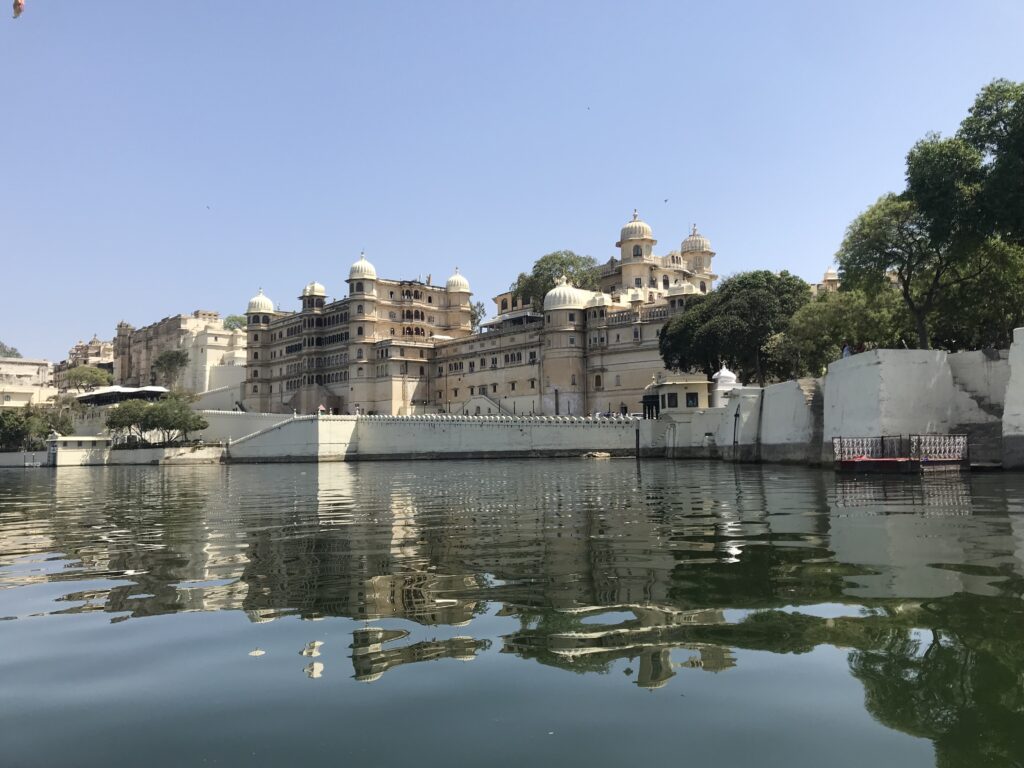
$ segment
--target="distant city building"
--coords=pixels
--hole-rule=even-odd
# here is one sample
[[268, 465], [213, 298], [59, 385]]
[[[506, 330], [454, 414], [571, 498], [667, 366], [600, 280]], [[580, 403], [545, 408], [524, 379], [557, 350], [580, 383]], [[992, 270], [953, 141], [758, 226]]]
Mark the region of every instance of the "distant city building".
[[114, 346], [112, 341], [100, 340], [95, 334], [89, 342], [80, 341], [69, 350], [67, 358], [59, 363], [54, 368], [54, 383], [58, 390], [63, 392], [68, 390], [67, 379], [67, 372], [74, 367], [83, 366], [90, 366], [99, 368], [113, 374]]
[[817, 296], [827, 293], [833, 293], [838, 291], [841, 285], [841, 281], [838, 273], [833, 267], [829, 267], [824, 274], [822, 281], [819, 283], [811, 285], [812, 295]]
[[38, 359], [0, 357], [0, 408], [20, 408], [25, 406], [42, 404], [56, 396], [57, 391], [53, 384], [53, 365], [49, 361]]
[[561, 280], [544, 298], [540, 312], [532, 306], [530, 298], [504, 293], [494, 298], [496, 317], [472, 334], [470, 283], [457, 271], [441, 287], [427, 282], [378, 278], [375, 267], [363, 256], [349, 269], [347, 297], [328, 302], [324, 285], [312, 281], [301, 291], [299, 311], [283, 312], [261, 291], [248, 302], [247, 372], [244, 395], [245, 408], [256, 411], [313, 413], [321, 409], [342, 413], [414, 414], [425, 413], [587, 415], [597, 412], [639, 412], [645, 387], [662, 367], [657, 334], [672, 314], [685, 308], [687, 298], [713, 290], [712, 244], [694, 228], [678, 249], [658, 257], [651, 227], [635, 214], [620, 231], [619, 254], [600, 267], [601, 291], [587, 291]]
[[[223, 320], [217, 312], [197, 310], [190, 315], [183, 314], [165, 318], [156, 323], [137, 329], [123, 321], [118, 324], [114, 341], [113, 368], [114, 384], [131, 387], [154, 385], [171, 385], [196, 393], [224, 387], [237, 387], [244, 378], [246, 337], [244, 331], [224, 329]], [[166, 351], [184, 351], [188, 356], [188, 363], [174, 382], [163, 382], [154, 366], [158, 357]]]

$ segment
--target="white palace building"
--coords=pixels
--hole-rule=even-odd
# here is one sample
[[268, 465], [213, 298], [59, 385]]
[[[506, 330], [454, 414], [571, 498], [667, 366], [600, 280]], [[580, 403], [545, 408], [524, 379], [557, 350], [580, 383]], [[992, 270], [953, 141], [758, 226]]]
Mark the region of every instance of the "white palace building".
[[[301, 290], [299, 310], [282, 312], [262, 290], [250, 300], [247, 308], [246, 371], [242, 404], [250, 411], [275, 412], [408, 415], [429, 413], [583, 415], [599, 412], [638, 412], [645, 387], [664, 369], [658, 350], [658, 333], [671, 315], [684, 307], [687, 297], [713, 289], [712, 244], [694, 228], [677, 249], [659, 257], [651, 227], [635, 214], [621, 229], [617, 255], [600, 267], [600, 291], [581, 290], [563, 279], [543, 298], [542, 311], [535, 310], [530, 298], [505, 293], [494, 298], [497, 315], [474, 334], [471, 328], [471, 284], [457, 269], [442, 286], [426, 281], [383, 278], [363, 254], [348, 270], [347, 297], [328, 302], [325, 285], [312, 281]], [[693, 406], [707, 406], [707, 389], [703, 376], [694, 376]]]

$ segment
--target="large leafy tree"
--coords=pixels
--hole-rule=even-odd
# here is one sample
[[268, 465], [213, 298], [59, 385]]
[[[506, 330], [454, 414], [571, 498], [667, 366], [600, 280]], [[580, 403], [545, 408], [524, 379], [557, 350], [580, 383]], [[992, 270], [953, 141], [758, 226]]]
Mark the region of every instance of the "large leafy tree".
[[884, 290], [869, 298], [863, 291], [845, 290], [838, 292], [824, 293], [801, 307], [792, 316], [788, 330], [784, 336], [783, 351], [790, 361], [793, 375], [821, 375], [830, 363], [840, 357], [843, 344], [888, 348], [905, 346], [905, 339], [913, 337], [912, 325], [898, 293], [893, 290]]
[[997, 79], [981, 90], [956, 136], [981, 154], [982, 177], [980, 193], [977, 199], [988, 232], [997, 234], [1014, 243], [1024, 245], [1024, 83]]
[[226, 330], [245, 329], [247, 321], [246, 316], [242, 315], [232, 314], [224, 317], [223, 325]]
[[144, 429], [143, 424], [146, 418], [147, 411], [150, 406], [146, 401], [133, 399], [122, 402], [109, 411], [105, 424], [114, 434], [123, 437], [134, 437], [140, 440], [144, 437]]
[[905, 192], [886, 195], [851, 224], [838, 254], [846, 287], [857, 287], [874, 297], [880, 295], [890, 281], [896, 285], [914, 321], [918, 347], [940, 346], [949, 349], [1008, 344], [1014, 325], [1021, 322], [1020, 306], [1024, 291], [1024, 157], [1024, 84], [998, 79], [982, 89], [956, 135], [948, 138], [933, 133], [913, 146], [907, 156]]
[[734, 368], [744, 378], [763, 384], [769, 379], [790, 375], [790, 362], [770, 353], [773, 337], [788, 330], [791, 316], [810, 299], [810, 288], [803, 280], [784, 271], [778, 274], [765, 270], [737, 274], [722, 282], [716, 291], [703, 300], [693, 301], [661, 331], [659, 345], [665, 366], [671, 369], [699, 369], [710, 373], [723, 362]]
[[182, 370], [187, 366], [189, 358], [187, 352], [183, 350], [167, 350], [158, 355], [153, 364], [154, 371], [160, 378], [164, 382], [165, 386], [172, 387], [175, 383]]
[[600, 286], [599, 268], [596, 260], [589, 256], [580, 255], [568, 250], [560, 250], [545, 255], [538, 259], [529, 273], [521, 273], [510, 287], [511, 291], [525, 300], [530, 299], [537, 310], [541, 309], [544, 297], [555, 285], [557, 280], [564, 275], [576, 287], [591, 290], [598, 290]]
[[92, 388], [109, 385], [112, 379], [111, 374], [97, 367], [83, 365], [72, 368], [68, 371], [66, 376], [69, 387], [73, 387], [79, 390]]
[[29, 433], [29, 429], [24, 412], [20, 409], [0, 409], [0, 450], [17, 450], [21, 449]]
[[20, 352], [15, 348], [0, 341], [0, 357], [4, 357], [21, 358], [22, 356]]

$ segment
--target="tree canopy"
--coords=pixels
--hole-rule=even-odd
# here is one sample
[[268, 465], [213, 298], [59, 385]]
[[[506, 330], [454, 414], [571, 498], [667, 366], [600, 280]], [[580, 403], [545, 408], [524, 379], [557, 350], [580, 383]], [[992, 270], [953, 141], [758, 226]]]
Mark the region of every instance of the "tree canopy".
[[226, 316], [223, 322], [223, 326], [226, 330], [245, 329], [247, 322], [247, 318], [243, 315], [232, 314]]
[[181, 371], [187, 366], [189, 359], [188, 353], [183, 350], [167, 350], [158, 355], [153, 364], [154, 372], [157, 374], [167, 387], [173, 387]]
[[764, 384], [768, 379], [785, 377], [792, 373], [790, 361], [772, 351], [779, 345], [772, 338], [787, 331], [793, 314], [810, 300], [810, 288], [803, 280], [784, 271], [776, 274], [765, 269], [738, 274], [723, 281], [715, 291], [705, 296], [691, 298], [683, 312], [677, 315], [663, 328], [659, 338], [659, 348], [666, 368], [680, 370], [702, 370], [709, 375], [724, 363], [738, 372], [742, 378]]
[[206, 429], [209, 425], [205, 418], [191, 409], [190, 398], [181, 393], [172, 393], [153, 404], [142, 400], [128, 400], [123, 402], [109, 412], [105, 425], [118, 437], [123, 440], [145, 442], [147, 434], [156, 433], [160, 438], [160, 442], [167, 443], [181, 439], [187, 441], [191, 433]]
[[912, 147], [906, 159], [906, 189], [898, 194], [886, 194], [851, 223], [837, 255], [845, 287], [861, 290], [871, 298], [895, 285], [914, 324], [916, 345], [924, 349], [933, 346], [954, 349], [1007, 345], [1012, 338], [1012, 328], [1024, 319], [1020, 308], [1024, 302], [1024, 84], [998, 79], [982, 89], [956, 135], [947, 137], [931, 133]]
[[22, 356], [20, 352], [15, 348], [0, 341], [0, 357], [4, 357], [21, 358]]
[[470, 307], [471, 319], [471, 325], [474, 332], [479, 331], [481, 324], [488, 315], [486, 305], [481, 301], [477, 301], [472, 303]]
[[541, 310], [544, 297], [555, 285], [557, 280], [564, 275], [574, 286], [588, 290], [598, 290], [601, 285], [597, 261], [590, 256], [580, 255], [568, 250], [561, 250], [544, 255], [537, 260], [529, 273], [521, 273], [509, 288], [515, 295], [531, 300], [535, 309]]
[[79, 390], [92, 388], [109, 385], [112, 379], [111, 374], [97, 367], [84, 365], [72, 368], [67, 371], [66, 377], [69, 387], [73, 387]]

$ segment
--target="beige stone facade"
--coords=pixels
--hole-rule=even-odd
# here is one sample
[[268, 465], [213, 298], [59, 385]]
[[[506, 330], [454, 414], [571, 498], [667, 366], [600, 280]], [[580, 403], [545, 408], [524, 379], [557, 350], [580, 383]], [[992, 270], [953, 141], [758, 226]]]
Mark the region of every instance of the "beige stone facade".
[[684, 308], [686, 297], [710, 291], [715, 280], [710, 242], [694, 228], [678, 250], [655, 256], [653, 231], [635, 212], [615, 243], [620, 252], [600, 268], [601, 291], [580, 290], [562, 281], [544, 297], [542, 312], [534, 309], [529, 298], [504, 293], [494, 298], [496, 315], [478, 334], [470, 331], [470, 284], [457, 271], [443, 287], [415, 281], [378, 279], [375, 268], [363, 256], [350, 269], [347, 298], [328, 303], [323, 285], [311, 283], [301, 292], [301, 311], [281, 313], [261, 291], [248, 306], [248, 359], [244, 403], [247, 410], [310, 413], [322, 408], [339, 413], [424, 414], [428, 413], [582, 415], [604, 412], [639, 412], [645, 387], [663, 366], [658, 349], [658, 332], [671, 315]]
[[113, 375], [115, 384], [134, 387], [158, 384], [164, 385], [154, 369], [154, 362], [164, 351], [185, 351], [188, 355], [188, 364], [172, 385], [196, 393], [227, 386], [238, 386], [244, 378], [246, 336], [241, 329], [228, 330], [224, 328], [223, 320], [217, 312], [198, 310], [189, 315], [183, 314], [165, 318], [154, 324], [137, 329], [125, 322], [119, 323], [114, 341]]
[[4, 357], [0, 359], [0, 408], [20, 408], [29, 405], [37, 405], [45, 403], [57, 395], [57, 391], [53, 384], [53, 364], [46, 360]]
[[67, 374], [70, 369], [80, 366], [90, 366], [100, 368], [109, 372], [113, 373], [114, 351], [114, 345], [112, 341], [100, 340], [95, 334], [89, 342], [80, 341], [69, 350], [67, 358], [59, 363], [54, 368], [54, 383], [60, 392], [68, 391]]

